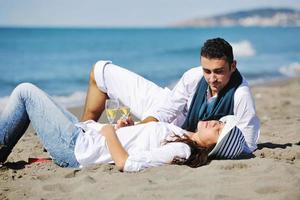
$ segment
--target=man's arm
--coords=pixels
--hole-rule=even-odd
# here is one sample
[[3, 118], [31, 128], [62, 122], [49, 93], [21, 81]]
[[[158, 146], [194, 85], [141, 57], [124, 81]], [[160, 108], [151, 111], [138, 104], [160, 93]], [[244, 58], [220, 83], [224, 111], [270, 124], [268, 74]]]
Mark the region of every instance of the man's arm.
[[254, 151], [257, 147], [257, 143], [260, 133], [260, 123], [259, 119], [256, 114], [255, 105], [255, 103], [249, 87], [250, 86], [242, 86], [237, 89], [235, 93], [234, 100], [234, 115], [238, 117], [239, 119], [238, 127], [242, 132], [244, 136], [250, 151]]
[[158, 122], [158, 118], [157, 120], [156, 118], [152, 116], [149, 116], [147, 117], [139, 123], [139, 124], [151, 122]]
[[111, 125], [105, 125], [101, 130], [101, 134], [106, 138], [106, 142], [111, 155], [114, 162], [118, 169], [118, 170], [123, 171], [125, 164], [126, 161], [129, 155], [120, 142], [118, 138], [115, 130], [113, 126]]
[[183, 74], [183, 75], [173, 89], [169, 93], [165, 98], [163, 103], [157, 106], [157, 109], [152, 111], [153, 112], [148, 114], [151, 116], [146, 118], [145, 121], [148, 122], [152, 120], [156, 121], [171, 122], [177, 118], [181, 119], [185, 114], [188, 102], [192, 98], [195, 91], [198, 83], [202, 76], [202, 70], [200, 67], [196, 67], [189, 70]]
[[97, 122], [102, 113], [105, 107], [105, 101], [108, 97], [106, 93], [103, 92], [97, 87], [96, 82], [94, 76], [94, 67], [93, 67], [90, 73], [89, 85], [85, 102], [85, 105], [83, 113], [81, 120], [82, 121], [90, 120], [91, 119]]

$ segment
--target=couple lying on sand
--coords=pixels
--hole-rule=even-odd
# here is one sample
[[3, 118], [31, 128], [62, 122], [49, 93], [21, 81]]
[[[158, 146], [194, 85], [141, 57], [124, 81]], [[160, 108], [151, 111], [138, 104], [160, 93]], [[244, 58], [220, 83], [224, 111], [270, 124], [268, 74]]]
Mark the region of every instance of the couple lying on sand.
[[[256, 148], [256, 144], [259, 136], [260, 122], [256, 115], [254, 102], [248, 84], [236, 68], [236, 62], [233, 57], [231, 45], [222, 38], [214, 38], [206, 41], [201, 49], [201, 67], [196, 67], [186, 71], [173, 90], [164, 89], [136, 74], [113, 64], [109, 61], [98, 61], [91, 71], [85, 107], [81, 122], [76, 117], [56, 103], [44, 92], [30, 83], [22, 83], [14, 89], [7, 104], [0, 117], [0, 163], [4, 163], [7, 159], [13, 148], [25, 132], [31, 122], [43, 144], [56, 164], [62, 167], [83, 167], [93, 164], [114, 163], [120, 171], [138, 171], [150, 167], [171, 164], [186, 165], [192, 167], [196, 167], [207, 164], [211, 159], [231, 159], [236, 158], [243, 153], [252, 153]], [[105, 99], [118, 99], [123, 104], [129, 107], [134, 115], [142, 120], [140, 124], [133, 125], [130, 119], [121, 121], [118, 127], [96, 122], [104, 110]]]

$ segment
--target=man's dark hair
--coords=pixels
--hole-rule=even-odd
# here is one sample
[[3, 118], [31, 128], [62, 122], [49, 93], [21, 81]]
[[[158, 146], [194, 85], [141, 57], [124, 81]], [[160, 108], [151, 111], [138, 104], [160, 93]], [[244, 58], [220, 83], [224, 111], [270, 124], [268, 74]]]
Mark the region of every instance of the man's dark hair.
[[206, 41], [201, 49], [201, 56], [202, 56], [209, 59], [223, 59], [225, 60], [231, 65], [233, 61], [233, 53], [232, 46], [225, 40], [221, 38], [214, 38]]

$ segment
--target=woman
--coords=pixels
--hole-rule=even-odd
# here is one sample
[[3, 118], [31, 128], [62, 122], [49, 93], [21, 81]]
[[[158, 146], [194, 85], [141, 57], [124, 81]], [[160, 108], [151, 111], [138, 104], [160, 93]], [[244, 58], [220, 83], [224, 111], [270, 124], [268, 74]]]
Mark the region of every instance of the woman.
[[209, 156], [233, 158], [239, 155], [245, 142], [243, 135], [236, 126], [237, 120], [232, 116], [226, 117], [219, 121], [198, 122], [198, 132], [189, 132], [171, 124], [155, 122], [133, 126], [125, 127], [115, 130], [113, 126], [100, 124], [93, 121], [79, 122], [77, 118], [54, 102], [47, 94], [35, 86], [29, 83], [23, 83], [16, 87], [12, 93], [8, 102], [0, 117], [0, 162], [4, 163], [14, 147], [25, 132], [31, 122], [33, 127], [56, 164], [62, 167], [83, 167], [91, 164], [104, 163], [115, 163], [119, 170], [124, 171], [139, 171], [146, 168], [170, 163], [177, 164], [184, 164], [193, 167], [197, 167], [207, 163]]

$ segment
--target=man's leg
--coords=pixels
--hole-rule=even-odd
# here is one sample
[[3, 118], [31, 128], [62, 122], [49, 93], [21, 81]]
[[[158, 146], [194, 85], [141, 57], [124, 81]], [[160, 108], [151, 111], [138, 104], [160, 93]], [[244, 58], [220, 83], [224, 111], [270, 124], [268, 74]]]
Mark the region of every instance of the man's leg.
[[81, 118], [81, 121], [84, 121], [92, 119], [92, 120], [97, 121], [101, 115], [105, 107], [105, 100], [109, 98], [108, 97], [107, 94], [101, 91], [97, 86], [94, 76], [94, 68], [95, 66], [94, 65], [90, 73], [89, 84], [86, 98], [85, 103], [83, 114]]
[[[142, 119], [148, 115], [146, 114], [152, 111], [159, 103], [163, 101], [166, 91], [152, 82], [144, 78], [137, 74], [106, 61], [100, 61], [95, 64], [94, 68], [91, 73], [91, 78], [90, 83], [89, 90], [94, 92], [88, 92], [86, 104], [83, 119], [93, 119], [87, 116], [93, 116], [92, 112], [93, 114], [98, 112], [98, 116], [94, 114], [94, 116], [99, 117], [104, 110], [105, 100], [107, 98], [111, 98], [118, 99], [123, 104], [131, 108], [131, 113], [140, 119]], [[96, 91], [98, 87], [98, 91]]]

